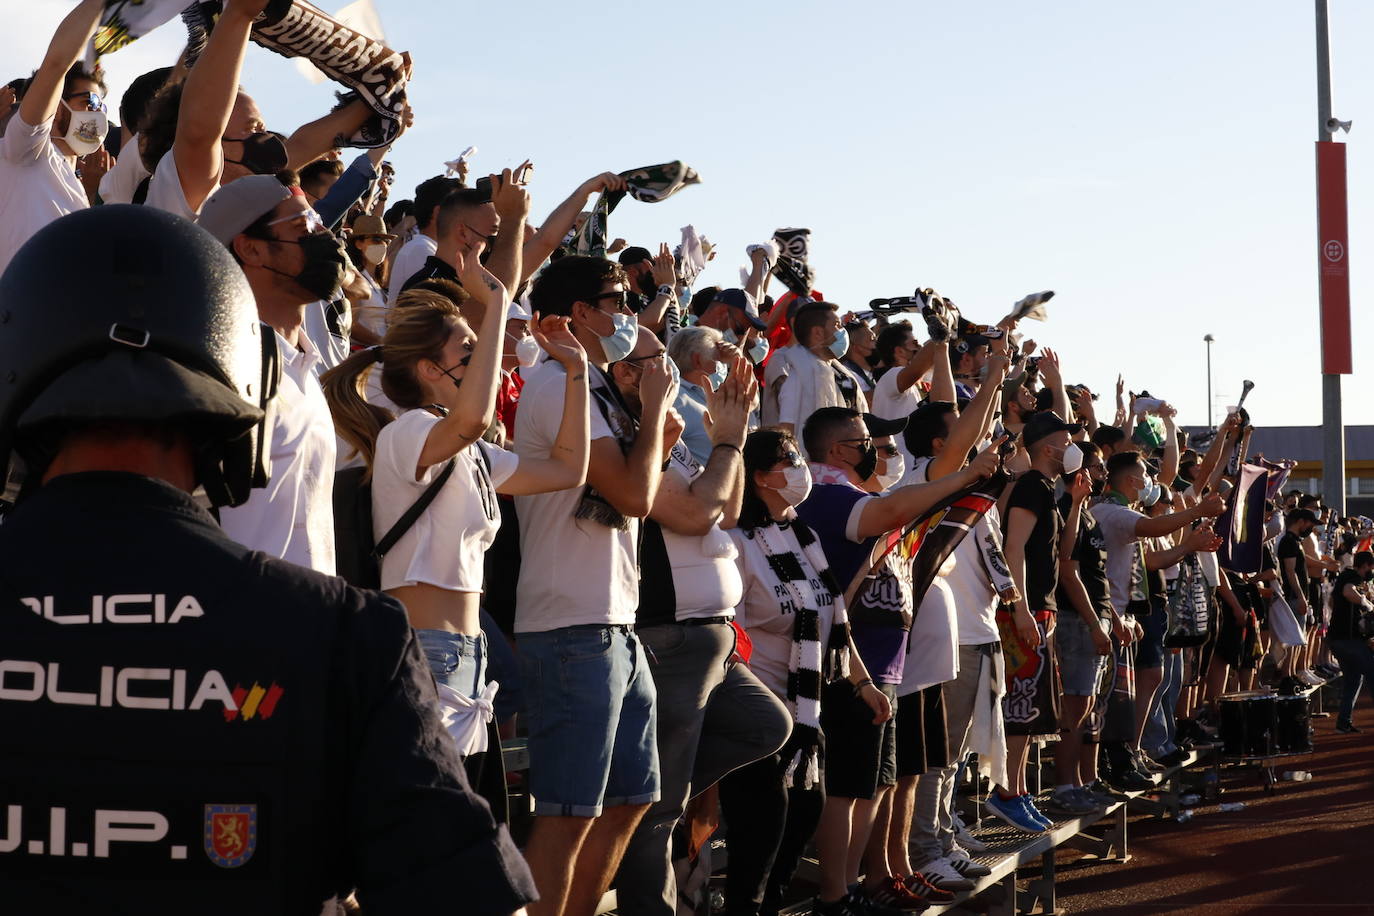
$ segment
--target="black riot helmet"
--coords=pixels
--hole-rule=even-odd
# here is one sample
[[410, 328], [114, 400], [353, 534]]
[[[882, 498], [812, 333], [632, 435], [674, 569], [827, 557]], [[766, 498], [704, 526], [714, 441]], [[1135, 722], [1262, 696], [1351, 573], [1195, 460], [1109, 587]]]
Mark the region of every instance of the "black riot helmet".
[[65, 430], [91, 424], [124, 421], [149, 424], [187, 434], [195, 447], [197, 479], [214, 505], [239, 505], [247, 499], [252, 486], [266, 484], [263, 441], [264, 408], [276, 387], [275, 343], [262, 329], [247, 279], [226, 249], [208, 232], [174, 215], [148, 206], [108, 205], [71, 213], [49, 224], [21, 247], [0, 279], [0, 484], [10, 482], [16, 453], [23, 459], [30, 485], [35, 484]]

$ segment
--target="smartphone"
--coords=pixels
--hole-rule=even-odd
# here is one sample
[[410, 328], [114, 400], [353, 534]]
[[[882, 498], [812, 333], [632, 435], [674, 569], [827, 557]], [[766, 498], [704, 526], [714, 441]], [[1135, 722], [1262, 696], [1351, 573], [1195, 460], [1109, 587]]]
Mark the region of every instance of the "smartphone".
[[475, 189], [481, 196], [482, 202], [490, 202], [492, 199], [492, 181], [489, 175], [476, 179]]

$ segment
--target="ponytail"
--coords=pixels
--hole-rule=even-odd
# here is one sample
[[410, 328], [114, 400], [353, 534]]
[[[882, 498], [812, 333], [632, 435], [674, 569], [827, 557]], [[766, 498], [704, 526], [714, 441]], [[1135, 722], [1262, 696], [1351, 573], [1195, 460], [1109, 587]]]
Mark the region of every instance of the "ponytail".
[[454, 330], [463, 320], [456, 304], [446, 297], [433, 292], [410, 290], [402, 294], [388, 314], [388, 328], [382, 345], [358, 351], [321, 376], [321, 383], [338, 434], [366, 463], [370, 478], [375, 458], [377, 438], [382, 428], [394, 418], [390, 412], [367, 401], [364, 395], [367, 372], [377, 364], [381, 372], [380, 386], [385, 396], [402, 409], [414, 409], [424, 405], [426, 397], [414, 370], [420, 359], [441, 362], [443, 350]]

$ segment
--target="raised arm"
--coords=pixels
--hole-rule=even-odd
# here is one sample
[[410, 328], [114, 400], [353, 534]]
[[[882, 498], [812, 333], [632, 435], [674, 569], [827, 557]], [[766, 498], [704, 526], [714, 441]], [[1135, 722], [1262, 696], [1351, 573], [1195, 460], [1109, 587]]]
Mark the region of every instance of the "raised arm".
[[[664, 329], [664, 320], [669, 305], [676, 300], [676, 292], [664, 293], [659, 291], [639, 315], [637, 323], [662, 337]], [[675, 291], [676, 281], [676, 272], [674, 256], [666, 243], [662, 243], [658, 254], [651, 259], [651, 270], [654, 281], [659, 290], [665, 287]]]
[[352, 136], [372, 115], [372, 109], [359, 98], [315, 120], [302, 125], [287, 138], [288, 168], [298, 169], [320, 157], [334, 147], [339, 139]]
[[[932, 459], [928, 473], [930, 480], [953, 473], [963, 466], [969, 449], [974, 448], [989, 431], [994, 406], [997, 402], [1003, 377], [1008, 367], [1008, 361], [1004, 351], [990, 353], [988, 364], [988, 376], [966, 408], [954, 423], [950, 437], [940, 454]], [[948, 359], [943, 361], [948, 368]]]
[[665, 422], [678, 388], [667, 367], [665, 357], [644, 361], [640, 391], [642, 406], [639, 430], [628, 454], [622, 453], [619, 443], [612, 437], [599, 438], [592, 443], [587, 480], [623, 516], [643, 518], [648, 516], [654, 504], [663, 474]]
[[590, 435], [589, 408], [586, 354], [569, 328], [567, 318], [549, 316], [532, 323], [529, 329], [539, 345], [564, 367], [566, 375], [562, 422], [548, 458], [540, 459], [522, 456], [516, 471], [501, 488], [500, 492], [514, 495], [547, 492], [578, 487], [585, 483], [589, 457]]
[[19, 108], [19, 116], [24, 123], [36, 127], [53, 118], [58, 106], [67, 72], [80, 58], [95, 31], [103, 11], [102, 0], [84, 0], [81, 4], [71, 11], [60, 23], [51, 40], [48, 49], [25, 94]]
[[955, 403], [957, 395], [949, 353], [949, 342], [937, 342], [932, 340], [923, 345], [922, 349], [931, 348], [932, 387], [929, 394], [930, 400]]
[[605, 172], [588, 180], [581, 185], [547, 217], [536, 233], [525, 243], [523, 251], [523, 281], [531, 276], [555, 250], [575, 224], [577, 218], [593, 194], [605, 191], [623, 191], [626, 187], [625, 180], [612, 172]]
[[1239, 433], [1241, 422], [1240, 414], [1230, 414], [1220, 427], [1200, 465], [1197, 474], [1198, 480], [1205, 481], [1208, 487], [1214, 486], [1220, 474], [1220, 469], [1224, 467], [1223, 457], [1226, 453], [1227, 447], [1234, 442]]
[[1200, 519], [1217, 517], [1224, 511], [1225, 503], [1220, 494], [1211, 494], [1185, 510], [1154, 517], [1143, 517], [1137, 520], [1134, 533], [1138, 538], [1167, 536]]
[[860, 539], [876, 536], [896, 529], [910, 522], [940, 502], [980, 479], [992, 476], [999, 466], [997, 450], [1004, 439], [1000, 439], [983, 452], [965, 469], [931, 480], [924, 484], [914, 484], [897, 488], [886, 495], [872, 498], [866, 501], [859, 521], [857, 534]]
[[1062, 378], [1060, 361], [1056, 351], [1046, 348], [1043, 352], [1039, 366], [1040, 376], [1045, 386], [1051, 390], [1053, 398], [1053, 409], [1059, 416], [1067, 421], [1070, 417], [1068, 406], [1068, 399]]
[[1147, 569], [1152, 570], [1164, 569], [1179, 563], [1189, 554], [1201, 551], [1208, 552], [1215, 551], [1220, 545], [1220, 540], [1215, 534], [1210, 524], [1204, 524], [1190, 532], [1177, 546], [1157, 551], [1145, 550], [1145, 564]]
[[1175, 421], [1176, 411], [1171, 405], [1165, 404], [1160, 409], [1158, 414], [1164, 424], [1166, 440], [1164, 444], [1164, 455], [1161, 463], [1160, 480], [1172, 487], [1173, 481], [1177, 478], [1180, 461], [1180, 452]]
[[499, 217], [498, 233], [487, 265], [489, 270], [510, 289], [517, 289], [522, 275], [522, 254], [525, 243], [525, 223], [529, 212], [530, 200], [527, 188], [515, 182], [515, 174], [529, 166], [527, 162], [513, 171], [507, 168], [498, 176], [492, 175], [492, 202]]

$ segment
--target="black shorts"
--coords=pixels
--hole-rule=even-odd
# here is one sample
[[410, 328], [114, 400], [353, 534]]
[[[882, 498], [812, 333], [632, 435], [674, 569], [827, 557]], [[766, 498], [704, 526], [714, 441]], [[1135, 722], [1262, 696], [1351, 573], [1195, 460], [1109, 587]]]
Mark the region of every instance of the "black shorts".
[[881, 724], [873, 724], [873, 711], [856, 695], [848, 681], [839, 680], [823, 688], [821, 720], [827, 750], [824, 777], [826, 795], [845, 798], [873, 799], [878, 787], [894, 785], [897, 779], [896, 742], [898, 711], [894, 686], [877, 685], [892, 703], [893, 716]]
[[1219, 617], [1222, 612], [1229, 614], [1230, 610], [1229, 606], [1224, 607], [1217, 588], [1208, 587], [1208, 627], [1206, 639], [1201, 648], [1196, 675], [1199, 682], [1205, 681], [1210, 667], [1211, 661], [1215, 654], [1217, 642], [1219, 637]]
[[897, 698], [896, 752], [896, 773], [899, 778], [923, 774], [929, 770], [942, 768], [949, 765], [947, 726], [942, 685], [935, 685]]
[[1240, 670], [1242, 661], [1247, 627], [1237, 623], [1230, 607], [1221, 607], [1219, 615], [1218, 636], [1215, 653], [1218, 660], [1234, 669]]

